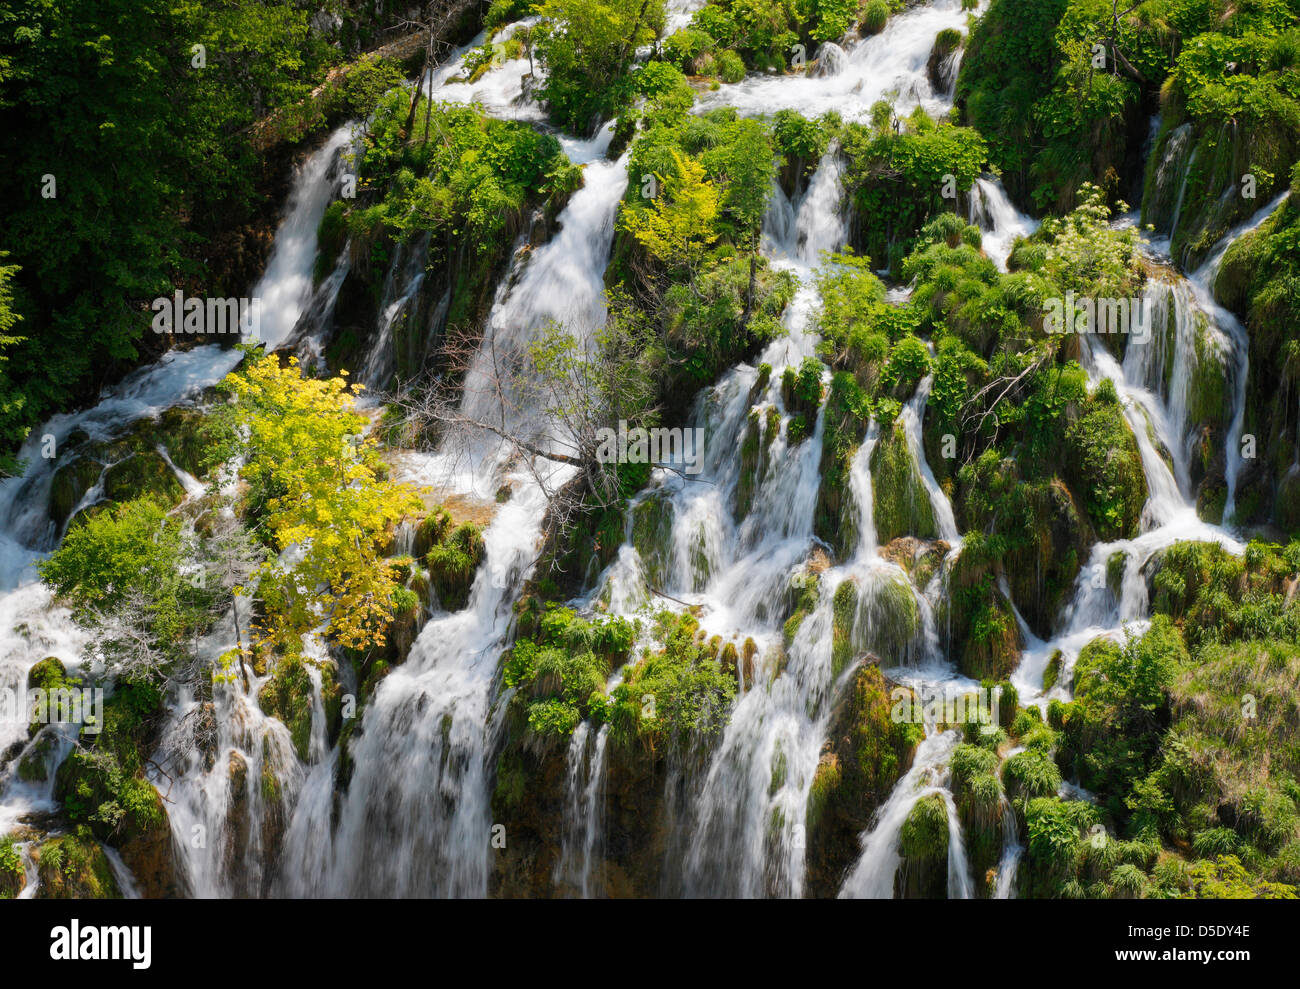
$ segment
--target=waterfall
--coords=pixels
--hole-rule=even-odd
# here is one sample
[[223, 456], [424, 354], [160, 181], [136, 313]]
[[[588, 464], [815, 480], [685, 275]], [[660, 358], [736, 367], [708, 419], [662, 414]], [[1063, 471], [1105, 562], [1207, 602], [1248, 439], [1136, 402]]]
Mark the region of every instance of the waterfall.
[[1218, 305], [1213, 296], [1213, 284], [1227, 251], [1236, 240], [1253, 231], [1269, 218], [1289, 195], [1287, 189], [1248, 220], [1228, 233], [1190, 280], [1201, 305], [1228, 334], [1235, 352], [1235, 373], [1232, 380], [1232, 413], [1226, 439], [1226, 470], [1227, 496], [1223, 514], [1224, 524], [1230, 524], [1236, 507], [1236, 487], [1242, 464], [1242, 439], [1249, 368], [1249, 342], [1245, 329], [1234, 315]]
[[900, 415], [910, 453], [918, 467], [932, 507], [939, 537], [955, 547], [960, 545], [961, 540], [950, 500], [938, 483], [924, 453], [922, 434], [922, 421], [933, 382], [933, 375], [927, 375], [919, 383], [913, 395], [905, 405]]
[[919, 105], [935, 117], [944, 114], [951, 105], [950, 93], [936, 92], [928, 76], [927, 66], [937, 33], [945, 29], [967, 30], [969, 11], [963, 9], [963, 0], [935, 0], [927, 5], [911, 7], [891, 17], [883, 31], [856, 41], [848, 49], [839, 71], [832, 75], [767, 76], [751, 72], [743, 81], [699, 95], [700, 112], [722, 106], [733, 107], [743, 116], [763, 115], [778, 107], [789, 107], [810, 118], [834, 110], [848, 119], [863, 119], [877, 100], [890, 99], [901, 117]]
[[949, 895], [962, 892], [967, 899], [970, 895], [969, 877], [954, 875], [957, 870], [969, 871], [965, 863], [964, 846], [959, 841], [954, 852], [953, 836], [956, 816], [947, 787], [948, 765], [960, 737], [953, 731], [939, 732], [931, 731], [918, 747], [912, 767], [893, 789], [888, 800], [876, 811], [871, 828], [862, 836], [862, 852], [839, 892], [839, 898], [865, 898], [888, 899], [894, 896], [895, 877], [902, 862], [899, 839], [903, 825], [915, 805], [928, 795], [939, 794], [945, 798], [949, 821]]
[[552, 879], [559, 889], [568, 889], [581, 898], [590, 898], [601, 891], [600, 878], [593, 874], [594, 857], [601, 839], [604, 825], [604, 770], [609, 730], [608, 724], [603, 726], [593, 735], [588, 724], [584, 721], [577, 726], [571, 738], [566, 760], [565, 817], [559, 855]]
[[994, 893], [994, 899], [1009, 899], [1014, 897], [1016, 877], [1020, 860], [1025, 849], [1019, 840], [1018, 823], [1010, 803], [1004, 796], [1001, 801], [1002, 815], [1002, 832], [1003, 850], [997, 869], [997, 878]]
[[1028, 237], [1036, 231], [1038, 222], [1018, 211], [1010, 201], [1000, 180], [990, 176], [984, 176], [975, 180], [970, 193], [969, 222], [985, 231], [983, 238], [983, 249], [995, 262], [1001, 270], [1005, 271], [1012, 247], [1017, 237]]
[[[762, 250], [774, 270], [793, 273], [799, 285], [782, 318], [787, 333], [696, 397], [690, 419], [707, 437], [698, 478], [657, 470], [631, 507], [662, 499], [668, 522], [656, 562], [633, 542], [632, 512], [615, 559], [577, 606], [631, 618], [661, 607], [691, 608], [706, 637], [757, 646], [755, 675], [737, 674], [741, 691], [720, 736], [706, 753], [672, 754], [666, 787], [671, 813], [663, 892], [704, 897], [802, 897], [808, 888], [805, 829], [812, 786], [838, 701], [866, 661], [919, 692], [973, 690], [945, 655], [934, 613], [962, 541], [952, 502], [926, 459], [923, 424], [935, 379], [925, 375], [897, 417], [949, 557], [922, 591], [880, 549], [870, 462], [881, 435], [874, 417], [847, 468], [848, 506], [857, 542], [834, 561], [814, 533], [826, 423], [824, 402], [801, 436], [782, 394], [781, 373], [818, 354], [816, 269], [850, 239], [845, 155], [832, 144], [805, 187], [788, 197], [775, 183], [762, 228]], [[492, 792], [510, 691], [502, 688], [497, 665], [514, 632], [514, 606], [537, 560], [549, 489], [573, 476], [569, 466], [523, 468], [495, 433], [467, 427], [433, 453], [395, 457], [394, 475], [484, 503], [505, 480], [513, 490], [483, 530], [485, 555], [463, 610], [432, 612], [403, 661], [373, 686], [344, 745], [328, 741], [321, 671], [310, 665], [312, 720], [304, 756], [285, 726], [257, 703], [269, 673], [172, 696], [148, 777], [167, 798], [174, 850], [184, 891], [201, 897], [478, 897], [488, 895], [494, 866]], [[1147, 282], [1155, 332], [1144, 346], [1131, 341], [1121, 359], [1087, 335], [1079, 357], [1093, 384], [1113, 382], [1136, 441], [1149, 493], [1137, 536], [1094, 545], [1048, 640], [1036, 636], [1011, 603], [1025, 648], [1012, 678], [1024, 705], [1069, 697], [1072, 664], [1089, 640], [1142, 629], [1150, 613], [1144, 567], [1177, 539], [1210, 540], [1240, 554], [1235, 535], [1196, 517], [1192, 381], [1219, 372], [1228, 382], [1225, 526], [1236, 504], [1249, 363], [1246, 330], [1213, 300], [1211, 287], [1230, 242], [1264, 222], [1280, 198], [1229, 235], [1189, 279], [1170, 272]], [[534, 389], [502, 380], [549, 324], [561, 324], [582, 347], [591, 347], [607, 316], [604, 293], [618, 205], [627, 188], [630, 151], [611, 161], [612, 122], [588, 140], [558, 137], [584, 176], [544, 245], [519, 242], [496, 292], [464, 382], [461, 410], [468, 420], [499, 422], [545, 446], [558, 438]], [[60, 537], [46, 510], [54, 465], [36, 452], [46, 431], [64, 443], [77, 429], [98, 440], [197, 395], [237, 366], [239, 352], [208, 345], [175, 352], [125, 378], [88, 411], [53, 417], [25, 446], [26, 474], [0, 483], [0, 688], [18, 687], [38, 660], [53, 654], [80, 673], [86, 638], [40, 583], [33, 567]], [[964, 0], [938, 0], [897, 13], [879, 35], [822, 44], [808, 74], [760, 75], [699, 94], [696, 113], [724, 106], [754, 116], [788, 106], [810, 117], [832, 110], [859, 120], [878, 99], [940, 115], [951, 107], [960, 47], [943, 63], [944, 92], [927, 78], [927, 61], [939, 30], [968, 28]], [[319, 356], [350, 261], [346, 248], [314, 287], [318, 226], [337, 190], [343, 155], [357, 144], [356, 125], [345, 125], [305, 160], [295, 178], [265, 271], [251, 294], [262, 301], [261, 337], [270, 347]], [[947, 897], [972, 898], [977, 892], [949, 777], [960, 733], [930, 724], [909, 768], [872, 815], [838, 896], [893, 898], [900, 877], [902, 828], [919, 801], [936, 796], [947, 812]], [[567, 741], [551, 888], [560, 895], [602, 896], [618, 885], [607, 872], [610, 727], [583, 721]], [[438, 100], [474, 101], [495, 117], [543, 123], [544, 109], [530, 97], [542, 74], [524, 58], [509, 59], [472, 82], [458, 81], [467, 54], [488, 40], [485, 31], [433, 72], [424, 92]], [[420, 311], [430, 232], [397, 247], [384, 281], [375, 333], [357, 378], [381, 388], [396, 371], [403, 320]], [[22, 782], [13, 759], [0, 772], [0, 836], [30, 814], [58, 812], [52, 773], [74, 745], [70, 726], [48, 726], [47, 780]], [[1013, 243], [1038, 225], [1015, 209], [998, 178], [986, 174], [972, 184], [968, 214], [994, 264], [1005, 272]], [[1012, 898], [1024, 853], [1014, 811], [1002, 798], [1002, 848], [993, 895]], [[734, 509], [752, 408], [760, 409], [765, 459], [742, 517]], [[1190, 164], [1190, 127], [1169, 138], [1157, 183], [1168, 186], [1185, 160], [1170, 228], [1177, 227]], [[915, 600], [918, 619], [884, 648], [887, 597], [902, 583]], [[210, 660], [229, 650], [250, 615], [227, 614], [197, 647]], [[836, 653], [836, 591], [856, 589], [847, 662]], [[792, 593], [816, 579], [815, 600], [788, 641], [783, 626]], [[703, 0], [669, 0], [668, 30], [686, 25]], [[27, 744], [27, 726], [0, 721], [0, 753]], [[104, 849], [123, 894], [139, 895], [135, 880], [114, 850]], [[25, 898], [37, 892], [37, 870], [24, 840]], [[1042, 691], [1043, 671], [1059, 651], [1062, 671], [1052, 692]], [[1117, 553], [1125, 556], [1119, 587], [1098, 580]], [[192, 499], [200, 487], [159, 448]], [[360, 695], [349, 663], [340, 663], [345, 689]], [[396, 535], [398, 551], [411, 549], [409, 524]], [[334, 662], [318, 644], [308, 658]], [[445, 319], [449, 293], [431, 316]]]
[[[102, 395], [97, 405], [80, 412], [57, 415], [33, 432], [21, 455], [28, 462], [25, 475], [0, 481], [0, 622], [0, 689], [23, 685], [31, 667], [47, 656], [57, 656], [74, 676], [85, 672], [84, 651], [87, 641], [66, 608], [56, 606], [34, 569], [58, 538], [46, 513], [51, 479], [58, 462], [39, 455], [43, 436], [49, 434], [61, 445], [79, 430], [95, 440], [111, 440], [138, 419], [152, 417], [199, 394], [222, 379], [243, 358], [239, 351], [213, 344], [168, 352], [156, 363], [135, 371]], [[261, 338], [271, 347], [286, 338], [311, 300], [317, 226], [338, 187], [341, 155], [354, 139], [355, 125], [350, 123], [336, 129], [319, 149], [307, 157], [297, 172], [265, 273], [249, 295], [261, 301]], [[76, 726], [49, 726], [41, 737], [55, 739], [46, 780], [26, 783], [16, 777], [17, 757], [0, 773], [0, 834], [7, 833], [22, 816], [58, 810], [53, 794], [54, 770], [71, 751]], [[208, 819], [199, 814], [191, 821], [182, 810], [172, 825], [178, 849], [193, 850], [194, 832], [187, 825]], [[27, 727], [0, 720], [0, 752], [25, 739]], [[197, 707], [182, 697], [172, 711], [173, 725]], [[190, 498], [196, 493], [187, 474], [181, 479]], [[176, 793], [202, 784], [187, 778]], [[123, 874], [118, 881], [128, 894], [134, 887]], [[215, 879], [210, 887], [201, 878], [194, 887], [218, 889]]]

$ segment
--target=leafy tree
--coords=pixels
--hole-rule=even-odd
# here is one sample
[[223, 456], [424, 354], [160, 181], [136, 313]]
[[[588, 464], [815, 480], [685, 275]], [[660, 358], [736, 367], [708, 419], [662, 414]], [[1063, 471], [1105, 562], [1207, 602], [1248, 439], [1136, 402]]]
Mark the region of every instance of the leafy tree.
[[283, 367], [274, 356], [253, 356], [222, 385], [236, 400], [235, 417], [247, 434], [242, 475], [250, 485], [249, 502], [271, 545], [282, 555], [265, 563], [257, 573], [257, 588], [265, 609], [254, 630], [259, 644], [298, 653], [302, 636], [322, 626], [326, 637], [356, 650], [383, 644], [397, 586], [394, 567], [381, 553], [382, 538], [398, 520], [422, 507], [413, 489], [387, 480], [365, 417], [356, 411], [344, 377], [319, 380], [304, 378], [293, 358]]

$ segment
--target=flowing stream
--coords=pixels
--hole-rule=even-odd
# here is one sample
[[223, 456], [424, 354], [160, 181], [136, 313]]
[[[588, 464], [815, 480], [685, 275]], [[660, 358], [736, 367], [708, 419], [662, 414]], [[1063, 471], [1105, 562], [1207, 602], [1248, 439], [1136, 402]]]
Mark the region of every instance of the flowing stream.
[[[581, 606], [601, 600], [610, 613], [636, 616], [648, 607], [694, 607], [705, 632], [740, 647], [750, 639], [758, 659], [706, 764], [685, 767], [675, 855], [661, 880], [665, 894], [710, 897], [803, 896], [807, 882], [805, 818], [837, 692], [871, 653], [892, 679], [920, 691], [960, 692], [974, 687], [944, 653], [934, 615], [945, 588], [942, 571], [922, 592], [880, 551], [870, 462], [881, 436], [874, 420], [848, 471], [855, 536], [847, 558], [819, 566], [816, 603], [788, 644], [782, 640], [785, 602], [821, 547], [813, 523], [820, 479], [824, 405], [802, 438], [792, 435], [780, 375], [816, 352], [814, 271], [849, 239], [843, 156], [833, 145], [793, 200], [774, 187], [761, 241], [772, 266], [793, 272], [800, 285], [783, 318], [787, 332], [758, 358], [772, 373], [760, 388], [758, 365], [739, 364], [697, 398], [693, 421], [708, 437], [697, 478], [660, 470], [634, 504], [659, 498], [670, 520], [661, 566], [642, 558], [629, 539]], [[515, 601], [535, 562], [549, 488], [569, 477], [568, 466], [541, 478], [523, 470], [497, 438], [475, 431], [435, 453], [403, 455], [397, 476], [485, 503], [504, 479], [513, 491], [483, 531], [487, 551], [463, 610], [432, 610], [404, 662], [380, 681], [352, 735], [347, 789], [337, 787], [343, 754], [324, 740], [320, 672], [313, 671], [316, 731], [302, 760], [284, 724], [262, 713], [256, 699], [265, 677], [217, 686], [211, 698], [173, 696], [151, 778], [166, 799], [184, 890], [193, 896], [474, 897], [488, 894], [495, 750], [506, 706], [496, 667], [511, 634]], [[1020, 622], [1025, 652], [1012, 678], [1025, 704], [1066, 696], [1077, 652], [1092, 638], [1143, 626], [1148, 606], [1142, 569], [1154, 554], [1180, 539], [1212, 540], [1240, 553], [1235, 535], [1196, 517], [1187, 385], [1211, 360], [1231, 384], [1232, 408], [1226, 427], [1227, 520], [1236, 501], [1247, 370], [1245, 330], [1212, 300], [1209, 287], [1230, 241], [1260, 223], [1277, 202], [1230, 236], [1191, 279], [1170, 272], [1146, 289], [1158, 329], [1147, 346], [1129, 346], [1122, 361], [1089, 337], [1081, 358], [1093, 382], [1113, 381], [1136, 439], [1150, 492], [1138, 537], [1096, 545], [1049, 642]], [[26, 445], [26, 475], [0, 482], [0, 688], [17, 688], [35, 663], [52, 654], [77, 671], [85, 643], [66, 610], [54, 604], [33, 568], [61, 537], [46, 510], [54, 464], [40, 456], [41, 436], [111, 438], [132, 422], [193, 400], [237, 365], [239, 352], [207, 345], [173, 353], [128, 377], [87, 411], [54, 417]], [[588, 140], [560, 139], [585, 176], [545, 245], [517, 253], [499, 287], [464, 387], [462, 409], [468, 419], [484, 419], [495, 401], [495, 363], [558, 322], [585, 345], [606, 319], [603, 291], [617, 205], [626, 190], [628, 157], [608, 158], [612, 124]], [[926, 67], [938, 31], [968, 28], [962, 0], [936, 0], [893, 16], [883, 33], [812, 52], [814, 72], [784, 76], [756, 75], [702, 94], [696, 111], [727, 105], [749, 115], [790, 107], [810, 117], [831, 110], [855, 119], [888, 96], [902, 115], [917, 105], [936, 115], [950, 111], [956, 55], [936, 90]], [[345, 254], [314, 288], [319, 219], [338, 192], [343, 155], [356, 141], [355, 125], [337, 129], [299, 169], [264, 275], [252, 293], [262, 300], [262, 339], [316, 353], [348, 265]], [[838, 893], [843, 897], [892, 897], [900, 867], [899, 834], [916, 801], [937, 793], [948, 811], [948, 896], [972, 898], [975, 888], [948, 776], [959, 734], [930, 725], [909, 769], [878, 808]], [[599, 865], [605, 836], [608, 729], [580, 724], [565, 755], [562, 828], [552, 882], [559, 893], [590, 898], [608, 890]], [[496, 116], [539, 122], [545, 117], [532, 95], [539, 74], [526, 58], [508, 60], [472, 83], [456, 81], [479, 36], [436, 70], [426, 89], [436, 100], [474, 100]], [[395, 255], [362, 378], [380, 384], [393, 372], [392, 336], [425, 278], [420, 241]], [[926, 460], [921, 434], [933, 379], [925, 377], [898, 417], [950, 561], [962, 546], [953, 507]], [[985, 231], [984, 248], [1003, 270], [1015, 239], [1034, 230], [993, 176], [984, 176], [969, 196], [969, 218]], [[56, 811], [52, 783], [18, 780], [13, 761], [0, 774], [0, 836], [31, 815]], [[734, 513], [749, 413], [752, 406], [773, 410], [763, 421], [764, 466], [742, 520]], [[831, 646], [836, 592], [847, 581], [855, 586], [851, 663], [836, 672]], [[1023, 848], [1007, 805], [995, 896], [1011, 897]], [[550, 443], [550, 426], [534, 398], [520, 394], [511, 403], [512, 426]], [[901, 635], [885, 604], [901, 585], [915, 602], [918, 627]], [[214, 658], [235, 642], [232, 614], [200, 646]], [[67, 726], [49, 726], [51, 770], [74, 744]], [[1126, 554], [1119, 594], [1095, 579], [1116, 553]], [[24, 742], [26, 725], [0, 721], [0, 753]], [[1044, 693], [1042, 673], [1058, 649], [1065, 661], [1057, 687]], [[115, 854], [109, 858], [123, 892], [136, 892], [130, 872]], [[669, 23], [683, 26], [699, 3], [670, 4]], [[215, 721], [215, 741], [195, 745], [195, 725]]]

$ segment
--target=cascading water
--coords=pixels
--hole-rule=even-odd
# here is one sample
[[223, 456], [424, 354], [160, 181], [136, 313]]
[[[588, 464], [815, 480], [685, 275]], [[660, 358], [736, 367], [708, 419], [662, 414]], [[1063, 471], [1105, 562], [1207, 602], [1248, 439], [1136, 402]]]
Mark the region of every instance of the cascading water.
[[[157, 363], [131, 374], [87, 411], [56, 416], [33, 434], [22, 454], [28, 465], [25, 475], [0, 481], [0, 516], [5, 522], [0, 542], [0, 688], [18, 689], [35, 663], [48, 656], [58, 657], [72, 674], [83, 672], [86, 641], [66, 609], [56, 606], [35, 572], [35, 565], [58, 539], [46, 512], [52, 475], [58, 462], [39, 455], [44, 436], [50, 435], [61, 445], [78, 431], [96, 440], [113, 438], [139, 419], [153, 417], [220, 381], [242, 358], [237, 350], [208, 345], [170, 352]], [[299, 169], [265, 274], [250, 295], [260, 301], [260, 338], [271, 348], [286, 339], [310, 302], [317, 229], [326, 206], [335, 197], [341, 175], [340, 157], [354, 139], [355, 125], [347, 124], [333, 132], [319, 150], [310, 155]], [[53, 799], [54, 770], [73, 747], [76, 725], [50, 725], [41, 736], [56, 735], [44, 781], [26, 782], [18, 778], [16, 756], [0, 773], [0, 835], [8, 832], [21, 817], [56, 809]], [[0, 720], [0, 753], [26, 739], [26, 723]], [[196, 833], [173, 820], [175, 836], [191, 850]], [[198, 484], [186, 475], [181, 478], [187, 494], [192, 497]], [[177, 709], [190, 710], [190, 702], [181, 698]]]
[[[704, 896], [800, 896], [805, 891], [804, 828], [811, 786], [831, 717], [831, 700], [879, 638], [880, 597], [901, 580], [917, 600], [920, 630], [881, 662], [892, 678], [916, 689], [969, 689], [943, 654], [933, 620], [942, 574], [921, 595], [879, 549], [871, 460], [881, 429], [873, 420], [848, 470], [856, 537], [847, 561], [823, 560], [813, 534], [825, 409], [800, 441], [792, 437], [779, 377], [816, 351], [814, 268], [848, 239], [842, 158], [833, 147], [794, 203], [774, 188], [762, 240], [772, 266], [793, 271], [801, 284], [783, 319], [789, 332], [760, 355], [773, 373], [761, 390], [756, 367], [738, 366], [698, 401], [694, 421], [705, 430], [704, 471], [692, 480], [661, 472], [637, 500], [664, 498], [671, 521], [658, 587], [630, 539], [592, 593], [612, 614], [631, 615], [666, 600], [696, 607], [705, 632], [733, 642], [752, 637], [760, 659], [706, 765], [674, 767], [688, 778], [679, 821], [680, 872], [665, 876], [664, 891]], [[432, 613], [405, 660], [376, 686], [345, 751], [326, 743], [319, 671], [313, 670], [313, 728], [303, 760], [283, 724], [261, 712], [256, 700], [265, 676], [173, 698], [151, 779], [165, 793], [186, 890], [196, 896], [485, 896], [491, 867], [492, 756], [509, 693], [498, 694], [497, 662], [510, 637], [513, 602], [536, 554], [547, 500], [535, 477], [517, 471], [505, 444], [474, 432], [468, 461], [450, 451], [404, 458], [399, 476], [475, 498], [509, 478], [514, 492], [484, 531], [486, 553], [464, 610]], [[1246, 374], [1244, 330], [1209, 298], [1222, 249], [1190, 280], [1156, 281], [1147, 289], [1163, 331], [1146, 351], [1129, 346], [1122, 363], [1088, 339], [1082, 356], [1093, 380], [1114, 382], [1138, 443], [1151, 494], [1139, 537], [1095, 546], [1051, 642], [1041, 641], [1019, 620], [1026, 649], [1013, 677], [1024, 703], [1046, 703], [1041, 677], [1051, 654], [1061, 649], [1066, 665], [1052, 696], [1065, 696], [1072, 662], [1086, 641], [1143, 622], [1147, 609], [1143, 565], [1176, 539], [1212, 539], [1239, 553], [1240, 543], [1198, 519], [1190, 496], [1187, 382], [1206, 359], [1222, 363], [1235, 397], [1228, 433], [1228, 518], [1238, 475]], [[518, 252], [487, 319], [483, 342], [466, 378], [462, 410], [470, 420], [500, 412], [495, 361], [520, 351], [552, 320], [585, 342], [604, 321], [603, 280], [629, 157], [607, 160], [612, 126], [590, 141], [561, 140], [572, 161], [584, 164], [584, 183], [558, 219], [558, 233], [539, 249]], [[925, 69], [937, 32], [968, 25], [961, 0], [939, 0], [894, 16], [880, 36], [821, 47], [807, 76], [758, 76], [702, 94], [698, 110], [731, 105], [744, 115], [789, 106], [811, 117], [828, 110], [862, 117], [877, 98], [944, 113], [952, 91], [936, 92]], [[31, 566], [59, 537], [44, 514], [50, 469], [33, 451], [27, 476], [0, 482], [0, 687], [17, 684], [40, 658], [56, 654], [75, 671], [85, 644], [66, 612], [54, 606]], [[303, 167], [261, 283], [263, 340], [308, 348], [325, 329], [348, 264], [346, 252], [314, 291], [315, 230], [335, 190], [339, 155], [355, 138], [343, 127]], [[901, 828], [918, 801], [937, 794], [948, 812], [948, 896], [975, 895], [947, 768], [959, 735], [930, 725], [911, 767], [876, 812], [840, 896], [894, 896]], [[558, 892], [601, 896], [608, 730], [581, 723], [569, 742], [560, 847], [552, 878]], [[232, 369], [239, 354], [201, 346], [132, 375], [90, 412], [55, 418], [46, 428], [61, 440], [79, 427], [96, 439], [196, 394]], [[472, 82], [453, 82], [484, 33], [435, 71], [427, 90], [435, 99], [476, 100], [495, 116], [541, 121], [541, 108], [529, 97], [541, 74], [524, 58], [510, 59]], [[399, 251], [385, 285], [381, 324], [361, 377], [379, 385], [391, 375], [393, 330], [420, 290], [423, 250], [417, 241], [405, 258]], [[998, 180], [985, 176], [971, 190], [970, 220], [985, 230], [984, 249], [1003, 270], [1014, 239], [1036, 228], [1010, 204]], [[926, 461], [921, 431], [933, 379], [925, 377], [898, 416], [943, 540], [961, 551], [953, 508]], [[764, 423], [767, 464], [741, 522], [733, 510], [749, 413], [755, 404], [776, 410]], [[10, 765], [0, 777], [0, 835], [33, 811], [53, 810], [52, 784], [21, 784]], [[831, 648], [836, 590], [855, 584], [854, 661], [836, 673]], [[818, 600], [787, 645], [779, 624], [792, 584], [816, 571]], [[1021, 847], [1011, 806], [1003, 802], [1003, 848], [994, 895], [1012, 896]], [[508, 412], [544, 442], [549, 425], [541, 409], [520, 394]], [[201, 644], [205, 655], [219, 656], [235, 639], [232, 614]], [[1117, 551], [1127, 555], [1119, 594], [1093, 578]], [[686, 0], [669, 8], [670, 24], [683, 27], [698, 2]], [[128, 895], [135, 885], [120, 860], [110, 856], [118, 883]], [[51, 725], [60, 740], [49, 759], [56, 766], [73, 741]], [[199, 723], [216, 725], [212, 742], [194, 743]], [[0, 752], [22, 739], [0, 723]], [[35, 893], [35, 869], [23, 844], [29, 882], [22, 895]]]

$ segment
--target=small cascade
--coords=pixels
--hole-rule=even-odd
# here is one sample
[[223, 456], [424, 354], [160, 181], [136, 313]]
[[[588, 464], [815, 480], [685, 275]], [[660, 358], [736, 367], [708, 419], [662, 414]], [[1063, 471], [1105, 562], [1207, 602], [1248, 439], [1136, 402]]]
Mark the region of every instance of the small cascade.
[[951, 502], [937, 481], [925, 455], [922, 434], [922, 420], [933, 383], [933, 375], [928, 375], [919, 382], [914, 394], [905, 405], [900, 415], [911, 456], [918, 467], [932, 507], [939, 537], [954, 547], [960, 546], [961, 540]]
[[951, 107], [951, 93], [936, 91], [928, 76], [928, 63], [937, 34], [946, 28], [966, 32], [969, 12], [961, 0], [936, 0], [924, 5], [913, 6], [891, 17], [882, 32], [859, 39], [849, 46], [838, 72], [828, 76], [812, 73], [794, 77], [772, 76], [752, 73], [739, 83], [721, 86], [717, 91], [700, 94], [698, 107], [702, 112], [721, 106], [733, 107], [743, 116], [763, 115], [778, 107], [789, 107], [812, 119], [832, 109], [848, 119], [864, 119], [875, 101], [889, 98], [900, 117], [920, 105], [933, 116], [940, 116]]
[[965, 898], [971, 895], [969, 877], [953, 875], [957, 870], [965, 867], [964, 845], [958, 842], [954, 851], [953, 830], [956, 815], [947, 786], [951, 756], [960, 739], [956, 731], [937, 732], [931, 731], [918, 747], [911, 769], [895, 787], [887, 801], [876, 811], [872, 826], [862, 837], [862, 853], [840, 890], [839, 898], [894, 898], [896, 875], [903, 861], [898, 844], [903, 826], [916, 803], [933, 793], [942, 795], [948, 808], [949, 828], [949, 896], [964, 891]]
[[1019, 839], [1018, 823], [1010, 803], [1004, 796], [1001, 803], [1002, 809], [1002, 834], [1003, 850], [997, 869], [997, 878], [994, 891], [994, 899], [1009, 899], [1014, 897], [1018, 867], [1024, 852], [1024, 848]]
[[1235, 315], [1217, 304], [1213, 294], [1213, 285], [1227, 251], [1236, 240], [1258, 228], [1290, 196], [1287, 189], [1252, 217], [1225, 236], [1203, 265], [1189, 279], [1200, 305], [1225, 332], [1231, 340], [1236, 359], [1232, 383], [1232, 413], [1226, 439], [1226, 476], [1227, 494], [1223, 515], [1226, 524], [1231, 524], [1236, 505], [1236, 488], [1242, 465], [1242, 440], [1249, 369], [1249, 342], [1245, 329]]
[[562, 141], [571, 160], [585, 164], [583, 187], [575, 193], [558, 219], [559, 233], [540, 249], [529, 254], [520, 273], [512, 272], [488, 317], [481, 346], [464, 380], [462, 408], [467, 418], [477, 421], [515, 420], [512, 427], [541, 431], [547, 427], [538, 417], [535, 395], [509, 394], [502, 410], [498, 369], [503, 363], [520, 361], [528, 345], [548, 323], [560, 324], [581, 341], [587, 341], [606, 316], [603, 279], [612, 243], [614, 214], [627, 182], [627, 155], [610, 162], [603, 157], [613, 133], [611, 124], [590, 142]]
[[412, 315], [411, 304], [418, 294], [425, 277], [425, 264], [432, 233], [427, 232], [411, 241], [399, 243], [385, 280], [380, 308], [378, 335], [365, 356], [358, 378], [370, 391], [386, 387], [395, 369], [394, 334], [397, 326]]
[[1001, 270], [1005, 271], [1012, 246], [1017, 238], [1030, 236], [1038, 229], [1038, 222], [1019, 212], [1011, 202], [1000, 180], [987, 175], [974, 180], [969, 197], [969, 222], [984, 231], [983, 249], [995, 262]]
[[565, 820], [559, 855], [553, 878], [558, 888], [571, 890], [573, 895], [586, 899], [601, 894], [601, 880], [593, 871], [594, 861], [604, 830], [604, 804], [605, 760], [609, 731], [609, 725], [603, 725], [593, 734], [587, 722], [581, 722], [572, 735], [566, 761]]
[[828, 41], [823, 43], [818, 47], [815, 60], [810, 68], [809, 73], [812, 78], [829, 78], [840, 74], [846, 69], [848, 57], [844, 49], [834, 42]]
[[849, 472], [849, 488], [854, 500], [860, 525], [856, 555], [859, 561], [868, 561], [878, 557], [879, 543], [874, 517], [874, 487], [870, 467], [871, 458], [879, 439], [879, 425], [873, 417], [869, 423], [865, 438], [854, 455]]

